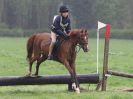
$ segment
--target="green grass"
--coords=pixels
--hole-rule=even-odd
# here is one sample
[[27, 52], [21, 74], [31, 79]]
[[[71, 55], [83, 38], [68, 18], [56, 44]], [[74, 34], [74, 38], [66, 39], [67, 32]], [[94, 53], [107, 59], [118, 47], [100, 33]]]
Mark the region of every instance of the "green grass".
[[[133, 97], [133, 93], [128, 92], [124, 92], [123, 89], [133, 88], [133, 79], [118, 77], [111, 76], [108, 80], [107, 88], [107, 92], [95, 91], [95, 89], [96, 85], [92, 85], [86, 84], [81, 86], [84, 90], [81, 91], [81, 94], [77, 95], [76, 93], [70, 92], [67, 91], [67, 85], [44, 85], [38, 86], [40, 85], [32, 86], [12, 86], [0, 87], [0, 99], [69, 99], [77, 99], [75, 98], [82, 99], [132, 99]], [[26, 44], [27, 38], [0, 38], [0, 76], [25, 76], [28, 70], [28, 65], [26, 61]], [[109, 68], [116, 71], [123, 71], [129, 73], [133, 73], [133, 45], [133, 41], [131, 40], [121, 40], [111, 39], [110, 41]], [[76, 64], [77, 68], [77, 72], [78, 74], [87, 73], [92, 73], [96, 72], [96, 39], [90, 39], [89, 42], [90, 52], [88, 53], [84, 53], [81, 49], [77, 56]], [[68, 74], [68, 72], [65, 68], [64, 66], [59, 63], [51, 61], [47, 61], [40, 65], [40, 75], [49, 75], [64, 74]], [[104, 41], [102, 38], [100, 41], [100, 63], [99, 70], [102, 75], [103, 52], [104, 47]], [[35, 66], [35, 64], [33, 70], [34, 73]]]

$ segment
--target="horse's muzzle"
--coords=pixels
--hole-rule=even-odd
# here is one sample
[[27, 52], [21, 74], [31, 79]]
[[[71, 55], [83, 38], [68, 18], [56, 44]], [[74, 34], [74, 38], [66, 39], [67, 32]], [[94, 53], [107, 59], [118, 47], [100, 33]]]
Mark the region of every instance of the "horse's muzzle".
[[88, 52], [90, 50], [87, 48], [82, 49], [85, 51], [83, 52]]

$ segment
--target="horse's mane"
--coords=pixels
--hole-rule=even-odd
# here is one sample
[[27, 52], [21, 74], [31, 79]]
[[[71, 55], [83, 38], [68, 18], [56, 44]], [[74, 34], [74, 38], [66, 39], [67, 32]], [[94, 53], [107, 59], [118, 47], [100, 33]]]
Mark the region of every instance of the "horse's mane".
[[71, 36], [75, 36], [79, 34], [82, 30], [83, 29], [75, 29], [71, 30], [71, 32], [67, 35]]

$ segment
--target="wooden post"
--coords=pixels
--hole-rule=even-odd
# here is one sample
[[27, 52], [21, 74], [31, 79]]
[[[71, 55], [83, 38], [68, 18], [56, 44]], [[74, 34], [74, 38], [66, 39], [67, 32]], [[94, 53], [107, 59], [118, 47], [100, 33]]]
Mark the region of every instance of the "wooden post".
[[104, 51], [104, 55], [103, 66], [103, 72], [102, 85], [102, 91], [106, 91], [107, 77], [106, 75], [108, 70], [108, 58], [109, 48], [109, 44], [110, 30], [110, 26], [108, 23], [106, 26], [105, 39]]

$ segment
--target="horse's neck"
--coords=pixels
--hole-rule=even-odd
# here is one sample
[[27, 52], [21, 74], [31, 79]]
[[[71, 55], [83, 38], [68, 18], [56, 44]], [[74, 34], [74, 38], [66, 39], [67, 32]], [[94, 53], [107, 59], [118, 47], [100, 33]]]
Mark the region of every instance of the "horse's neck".
[[71, 38], [70, 41], [72, 44], [72, 46], [76, 46], [77, 44], [78, 39], [75, 39]]
[[75, 51], [75, 48], [78, 43], [78, 35], [80, 35], [76, 33], [78, 32], [72, 31], [68, 34], [70, 37], [67, 41], [66, 39], [66, 41], [70, 48], [68, 49]]
[[74, 38], [69, 38], [71, 39], [67, 40], [68, 46], [69, 44], [69, 49], [75, 51], [75, 46], [76, 48], [77, 42], [78, 40]]
[[73, 32], [70, 32], [69, 36], [70, 34], [70, 42], [74, 45], [76, 46], [78, 42], [78, 40], [79, 34], [77, 32], [71, 31]]

